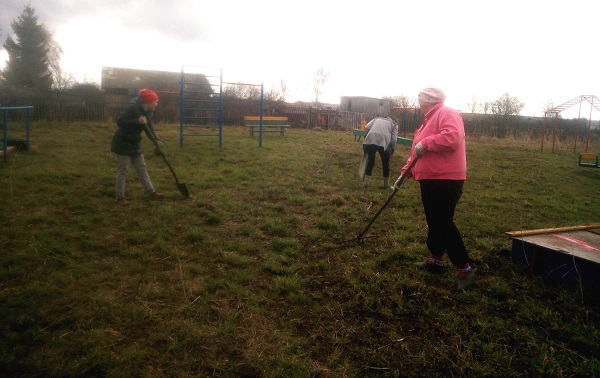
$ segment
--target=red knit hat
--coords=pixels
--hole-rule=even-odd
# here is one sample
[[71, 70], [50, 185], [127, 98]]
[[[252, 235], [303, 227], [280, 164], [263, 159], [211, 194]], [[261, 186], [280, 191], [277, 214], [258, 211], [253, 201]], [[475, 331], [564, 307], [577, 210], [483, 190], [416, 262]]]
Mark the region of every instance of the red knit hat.
[[149, 89], [141, 89], [139, 92], [139, 97], [142, 99], [143, 103], [153, 103], [158, 101], [158, 95], [153, 91]]

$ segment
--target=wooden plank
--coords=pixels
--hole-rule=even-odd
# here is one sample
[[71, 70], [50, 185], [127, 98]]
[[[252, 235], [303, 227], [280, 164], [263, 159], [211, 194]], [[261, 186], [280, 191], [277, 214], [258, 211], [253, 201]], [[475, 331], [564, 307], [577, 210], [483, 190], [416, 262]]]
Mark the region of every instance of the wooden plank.
[[591, 228], [593, 229], [588, 229], [587, 231], [595, 234], [600, 235], [600, 228]]
[[[263, 126], [289, 126], [287, 122], [288, 121], [264, 121], [263, 119]], [[260, 125], [260, 121], [244, 121], [245, 126], [250, 126], [250, 125], [254, 126], [258, 126]]]
[[595, 163], [580, 163], [579, 166], [583, 167], [596, 168], [600, 168], [600, 166]]
[[590, 153], [582, 153], [580, 156], [581, 159], [586, 159], [595, 160], [599, 157], [597, 155]]
[[[288, 122], [288, 117], [282, 116], [263, 116], [263, 122], [266, 121], [283, 121]], [[260, 121], [260, 116], [244, 116], [244, 121]]]
[[[279, 130], [263, 130], [263, 133], [281, 133], [281, 131]], [[256, 133], [260, 132], [257, 130], [252, 131], [255, 133]]]
[[584, 230], [576, 230], [574, 231], [567, 231], [558, 233], [531, 235], [518, 238], [513, 238], [513, 243], [517, 241], [517, 253], [522, 252], [523, 248], [518, 244], [525, 243], [542, 248], [538, 252], [548, 256], [556, 253], [580, 258], [593, 263], [597, 264], [600, 270], [600, 235]]
[[554, 233], [581, 230], [600, 228], [600, 223], [595, 223], [593, 224], [575, 226], [556, 228], [539, 229], [533, 230], [528, 230], [514, 231], [506, 232], [507, 235], [514, 238], [515, 237], [527, 236], [532, 235]]
[[[288, 125], [263, 125], [263, 127], [264, 129], [269, 128], [277, 128], [282, 129], [289, 127]], [[249, 124], [247, 125], [244, 126], [246, 127], [259, 129], [260, 127], [259, 125]]]
[[[8, 146], [6, 149], [7, 154], [17, 150], [18, 148], [18, 146]], [[2, 149], [0, 149], [0, 156], [4, 156], [4, 150]]]

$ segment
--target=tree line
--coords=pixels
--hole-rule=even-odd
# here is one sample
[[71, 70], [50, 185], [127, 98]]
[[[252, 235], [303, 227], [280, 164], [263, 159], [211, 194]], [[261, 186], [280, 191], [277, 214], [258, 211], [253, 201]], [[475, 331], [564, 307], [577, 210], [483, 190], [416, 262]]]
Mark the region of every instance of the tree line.
[[[0, 85], [5, 89], [13, 90], [20, 89], [30, 89], [44, 91], [52, 89], [63, 90], [69, 89], [84, 93], [99, 91], [97, 83], [78, 83], [74, 76], [62, 72], [60, 65], [62, 50], [46, 27], [40, 23], [33, 7], [27, 3], [23, 11], [11, 25], [14, 34], [14, 38], [8, 35], [3, 46], [8, 53], [8, 60], [6, 66], [0, 73]], [[476, 113], [508, 115], [518, 115], [525, 105], [516, 98], [506, 93], [493, 102], [480, 103], [475, 96], [467, 105], [467, 109], [472, 113]], [[256, 98], [261, 95], [259, 87], [251, 87], [233, 84], [226, 87], [224, 93], [229, 98]], [[322, 67], [314, 73], [313, 84], [314, 103], [319, 104], [322, 91], [329, 78], [329, 72]], [[282, 79], [279, 88], [273, 87], [265, 93], [265, 98], [272, 102], [287, 101], [289, 94], [285, 83]], [[418, 107], [416, 99], [405, 96], [385, 97], [393, 102], [394, 106], [407, 107]]]
[[10, 24], [15, 37], [8, 34], [3, 45], [8, 54], [8, 59], [4, 68], [0, 73], [0, 88], [12, 92], [20, 90], [33, 90], [41, 92], [52, 90], [70, 90], [82, 94], [96, 93], [100, 91], [99, 84], [91, 82], [80, 82], [73, 75], [63, 72], [60, 66], [60, 60], [63, 53], [62, 49], [44, 25], [39, 22], [35, 10], [30, 3], [24, 6], [23, 12]]
[[[51, 34], [44, 25], [40, 23], [34, 9], [31, 4], [27, 4], [18, 18], [11, 23], [14, 37], [8, 35], [3, 46], [9, 55], [5, 67], [0, 73], [0, 88], [10, 91], [25, 89], [40, 91], [59, 90], [67, 90], [84, 95], [97, 94], [100, 90], [99, 84], [90, 82], [78, 82], [74, 76], [63, 72], [60, 67], [60, 59], [63, 51]], [[466, 111], [470, 113], [490, 114], [504, 118], [511, 116], [518, 116], [524, 107], [524, 103], [514, 96], [505, 93], [492, 101], [482, 101], [474, 95], [466, 104]], [[238, 84], [229, 84], [224, 89], [224, 97], [229, 104], [237, 103], [239, 99], [254, 100], [258, 99], [260, 95], [260, 88]], [[264, 93], [264, 98], [271, 107], [287, 102], [289, 98], [289, 91], [283, 79], [278, 87], [274, 85]], [[319, 105], [322, 91], [329, 78], [329, 72], [322, 67], [314, 73], [313, 82], [313, 103]], [[394, 106], [408, 108], [419, 106], [416, 98], [401, 95], [383, 98], [391, 101]], [[546, 105], [544, 111], [551, 109], [553, 105], [550, 100]]]
[[[519, 116], [524, 107], [526, 105], [517, 98], [505, 92], [496, 99], [492, 101], [486, 102], [481, 101], [477, 96], [473, 95], [470, 101], [466, 102], [466, 112], [470, 113], [487, 114], [501, 116]], [[402, 95], [398, 96], [387, 96], [382, 98], [391, 101], [393, 107], [410, 108], [419, 108], [418, 100], [415, 98]]]

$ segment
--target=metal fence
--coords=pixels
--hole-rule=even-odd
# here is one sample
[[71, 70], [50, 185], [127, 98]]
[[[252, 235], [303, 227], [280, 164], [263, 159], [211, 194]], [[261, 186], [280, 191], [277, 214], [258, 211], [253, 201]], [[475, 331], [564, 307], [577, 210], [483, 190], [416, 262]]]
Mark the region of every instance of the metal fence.
[[[32, 121], [61, 121], [66, 122], [79, 121], [110, 122], [115, 120], [131, 99], [130, 95], [113, 94], [98, 92], [91, 94], [82, 94], [63, 91], [52, 91], [43, 93], [33, 92], [23, 90], [15, 92], [0, 92], [0, 106], [34, 106]], [[346, 112], [316, 106], [288, 104], [281, 101], [265, 101], [265, 116], [288, 116], [290, 126], [300, 128], [321, 128], [337, 130], [350, 130], [359, 128], [362, 121], [368, 121], [371, 116], [364, 113]], [[224, 98], [224, 124], [229, 125], [243, 125], [244, 116], [259, 114], [259, 100], [253, 99]], [[180, 97], [175, 94], [161, 95], [158, 108], [154, 116], [155, 122], [179, 123], [180, 109]]]
[[[54, 91], [43, 93], [24, 91], [9, 92], [0, 90], [0, 106], [10, 107], [21, 106], [35, 106], [31, 116], [31, 121], [54, 121], [71, 122], [76, 121], [113, 122], [132, 98], [128, 95], [119, 95], [97, 92], [90, 94], [80, 94], [63, 91]], [[290, 104], [279, 101], [265, 101], [265, 116], [287, 116], [291, 126], [298, 128], [318, 128], [334, 130], [351, 130], [360, 128], [362, 121], [368, 121], [376, 115], [344, 111], [305, 104]], [[524, 136], [528, 135], [532, 138], [541, 137], [542, 119], [513, 116], [501, 118], [491, 115], [463, 114], [467, 134], [473, 136], [483, 135], [502, 138]], [[257, 99], [245, 99], [229, 98], [224, 101], [224, 125], [243, 125], [243, 117], [249, 115], [258, 115], [259, 103]], [[179, 96], [175, 94], [160, 95], [160, 105], [155, 113], [155, 122], [175, 123], [179, 122]], [[572, 138], [575, 133], [575, 127], [579, 125], [580, 138], [587, 137], [587, 121], [559, 119], [556, 135], [561, 139]], [[394, 114], [400, 126], [406, 124], [406, 136], [410, 138], [422, 120], [420, 113], [405, 112]], [[599, 136], [598, 121], [592, 121], [590, 140], [598, 141]], [[11, 120], [17, 120], [23, 115], [19, 112], [15, 112], [9, 115]], [[402, 127], [398, 132], [405, 133]]]
[[[24, 91], [10, 93], [6, 92], [0, 92], [0, 106], [35, 106], [31, 117], [32, 121], [61, 121], [65, 122], [82, 121], [113, 121], [127, 105], [132, 98], [127, 95], [106, 95], [102, 93], [95, 93], [90, 95], [71, 93], [63, 91], [54, 91], [43, 93], [32, 93]], [[156, 122], [176, 122], [179, 118], [179, 96], [161, 96], [160, 111], [156, 112], [155, 118]]]

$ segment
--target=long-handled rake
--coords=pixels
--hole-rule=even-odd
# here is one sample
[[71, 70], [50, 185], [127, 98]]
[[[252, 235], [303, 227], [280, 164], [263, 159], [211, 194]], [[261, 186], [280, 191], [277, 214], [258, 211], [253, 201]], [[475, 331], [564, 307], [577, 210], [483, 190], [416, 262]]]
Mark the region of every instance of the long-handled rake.
[[171, 172], [175, 180], [177, 187], [184, 198], [189, 198], [189, 191], [184, 183], [179, 182], [178, 178], [174, 170], [171, 165], [168, 161], [164, 153], [158, 144], [158, 143], [154, 137], [150, 137], [153, 135], [147, 124], [145, 126], [148, 135], [154, 144], [156, 149], [156, 150], [163, 159], [166, 164]]
[[[363, 231], [356, 237], [355, 242], [361, 247], [364, 243], [364, 239], [371, 226], [391, 201], [394, 196], [395, 196], [399, 189], [398, 188], [394, 188], [393, 192], [367, 225]], [[415, 155], [415, 157], [411, 162], [406, 171], [410, 171], [413, 168], [419, 157]], [[403, 184], [405, 180], [405, 176], [402, 176], [401, 180], [398, 186], [399, 188]]]

